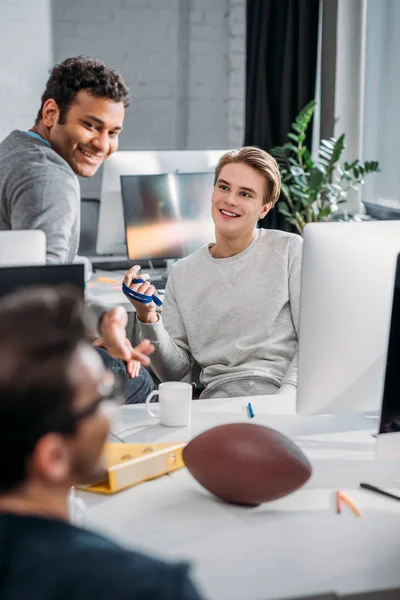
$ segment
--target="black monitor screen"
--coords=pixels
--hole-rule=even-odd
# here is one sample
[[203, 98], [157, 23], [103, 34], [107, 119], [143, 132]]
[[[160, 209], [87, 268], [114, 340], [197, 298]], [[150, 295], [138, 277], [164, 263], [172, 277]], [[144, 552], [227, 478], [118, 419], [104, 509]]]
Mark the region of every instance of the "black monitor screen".
[[55, 265], [33, 266], [0, 267], [0, 297], [20, 289], [25, 289], [31, 286], [50, 286], [67, 284], [73, 286], [81, 291], [83, 298], [84, 286], [84, 264], [74, 264], [72, 265]]
[[395, 281], [390, 332], [387, 359], [386, 373], [382, 409], [382, 413], [380, 427], [380, 433], [400, 431], [400, 255], [397, 261], [397, 267]]
[[128, 255], [130, 260], [179, 258], [189, 255], [200, 247], [214, 241], [214, 226], [211, 216], [211, 201], [214, 177], [213, 173], [171, 173], [158, 175], [139, 175], [121, 176], [121, 188], [124, 211]]

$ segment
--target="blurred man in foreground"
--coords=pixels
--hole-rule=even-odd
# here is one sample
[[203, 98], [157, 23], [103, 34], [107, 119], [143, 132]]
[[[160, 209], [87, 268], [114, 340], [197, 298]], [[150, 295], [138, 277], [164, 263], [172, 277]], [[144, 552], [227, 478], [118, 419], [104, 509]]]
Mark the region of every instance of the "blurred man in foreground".
[[187, 566], [183, 564], [168, 564], [123, 548], [101, 536], [72, 526], [68, 521], [68, 493], [72, 486], [96, 478], [109, 428], [110, 413], [124, 400], [114, 375], [106, 370], [99, 356], [86, 340], [84, 306], [69, 289], [43, 289], [11, 295], [0, 301], [0, 596], [2, 600], [65, 600], [99, 600], [113, 598], [120, 600], [198, 600], [199, 596], [187, 576]]

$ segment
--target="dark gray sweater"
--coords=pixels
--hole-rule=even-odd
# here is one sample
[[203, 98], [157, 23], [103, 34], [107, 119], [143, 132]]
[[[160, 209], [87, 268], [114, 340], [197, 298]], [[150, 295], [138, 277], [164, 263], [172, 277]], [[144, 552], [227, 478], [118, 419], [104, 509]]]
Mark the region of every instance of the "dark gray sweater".
[[78, 248], [80, 229], [80, 190], [78, 178], [65, 160], [46, 143], [30, 136], [24, 132], [15, 130], [0, 143], [0, 230], [40, 229], [46, 234], [47, 263], [71, 263], [75, 257]]
[[187, 565], [167, 563], [123, 548], [103, 537], [61, 521], [37, 517], [0, 514], [0, 599], [6, 600], [201, 600], [189, 578]]

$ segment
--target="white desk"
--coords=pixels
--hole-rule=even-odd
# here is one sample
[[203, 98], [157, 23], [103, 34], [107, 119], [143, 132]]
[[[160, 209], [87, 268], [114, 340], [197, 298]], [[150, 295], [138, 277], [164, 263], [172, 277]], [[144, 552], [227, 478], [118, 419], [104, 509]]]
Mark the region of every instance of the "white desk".
[[[119, 305], [123, 306], [128, 311], [128, 319], [127, 334], [129, 338], [134, 344], [138, 343], [138, 329], [136, 326], [135, 309], [128, 299], [123, 293], [121, 289], [122, 283], [125, 273], [124, 271], [108, 271], [96, 270], [93, 274], [90, 280], [86, 285], [87, 292], [100, 303], [109, 308]], [[163, 300], [163, 291], [161, 291], [158, 296]]]
[[[125, 307], [128, 312], [134, 312], [135, 310], [133, 306], [122, 292], [121, 287], [125, 272], [126, 271], [109, 271], [95, 270], [89, 282], [86, 284], [88, 292], [99, 301], [110, 307], [117, 305], [121, 305]], [[149, 273], [149, 270], [144, 270], [144, 272]]]
[[[212, 498], [197, 484], [185, 469], [108, 497], [80, 492], [88, 507], [88, 524], [134, 547], [171, 559], [187, 559], [192, 561], [194, 577], [207, 597], [213, 600], [263, 600], [306, 595], [329, 591], [348, 593], [400, 586], [400, 503], [359, 489], [359, 483], [363, 481], [386, 486], [400, 475], [400, 465], [374, 462], [374, 423], [360, 416], [334, 417], [298, 417], [294, 415], [294, 398], [279, 396], [251, 398], [255, 413], [254, 422], [271, 426], [291, 436], [304, 450], [312, 462], [314, 471], [312, 479], [303, 489], [283, 499], [252, 509], [226, 505]], [[142, 406], [122, 407], [115, 432], [128, 442], [180, 441], [189, 439], [201, 431], [221, 423], [247, 419], [240, 408], [248, 399], [194, 401], [192, 428], [171, 429], [160, 426], [148, 419]], [[357, 518], [345, 505], [341, 515], [335, 514], [334, 493], [338, 488], [348, 493], [362, 509], [363, 518]]]
[[122, 271], [107, 271], [95, 270], [90, 280], [86, 285], [87, 291], [98, 301], [109, 307], [120, 305], [124, 306], [128, 312], [134, 312], [134, 308], [121, 290], [122, 283], [125, 273]]

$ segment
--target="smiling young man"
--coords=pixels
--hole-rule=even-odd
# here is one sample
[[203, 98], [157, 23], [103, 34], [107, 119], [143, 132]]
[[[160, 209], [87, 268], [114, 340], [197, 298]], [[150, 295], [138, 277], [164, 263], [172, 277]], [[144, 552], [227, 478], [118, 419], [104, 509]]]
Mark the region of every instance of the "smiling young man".
[[[78, 251], [80, 229], [80, 188], [77, 176], [92, 177], [100, 166], [118, 147], [118, 137], [123, 125], [125, 109], [129, 104], [129, 91], [119, 72], [92, 58], [81, 56], [67, 59], [53, 68], [48, 79], [34, 126], [28, 131], [15, 130], [0, 143], [0, 230], [40, 229], [45, 233], [47, 263], [72, 263]], [[147, 340], [134, 350], [126, 336], [127, 313], [121, 306], [108, 310], [89, 298], [91, 306], [98, 316], [101, 338], [97, 343], [106, 349], [98, 349], [107, 365], [125, 374], [126, 383], [126, 401], [131, 402], [142, 402], [155, 387], [149, 373], [139, 365], [149, 365], [147, 355], [152, 350]]]
[[[154, 303], [144, 304], [133, 302], [142, 335], [152, 341], [155, 351], [152, 360], [152, 367], [160, 380], [179, 380], [186, 376], [195, 361], [201, 368], [200, 381], [205, 388], [200, 397], [205, 398], [271, 394], [295, 389], [297, 382], [297, 358], [302, 240], [300, 236], [279, 231], [256, 229], [257, 221], [265, 216], [277, 201], [280, 191], [280, 174], [275, 160], [267, 153], [255, 147], [246, 147], [223, 155], [216, 168], [214, 190], [212, 198], [212, 215], [215, 225], [216, 243], [202, 248], [190, 256], [174, 264], [167, 285], [162, 317], [156, 312]], [[142, 294], [153, 295], [154, 289], [149, 281], [141, 284], [131, 284], [139, 271], [139, 267], [134, 267], [125, 275], [125, 284]]]
[[69, 522], [68, 496], [71, 486], [92, 481], [102, 475], [101, 458], [110, 427], [109, 419], [121, 400], [112, 374], [106, 371], [96, 352], [86, 341], [84, 309], [81, 302], [67, 290], [42, 289], [15, 294], [0, 301], [0, 596], [3, 600], [134, 600], [199, 600], [199, 596], [188, 577], [187, 565], [167, 563], [121, 547], [100, 535], [72, 526]]
[[0, 230], [27, 229], [42, 229], [46, 235], [47, 263], [64, 263], [73, 261], [78, 250], [80, 227], [80, 188], [77, 176], [92, 177], [102, 164], [118, 147], [118, 137], [123, 125], [125, 109], [129, 104], [129, 91], [118, 71], [106, 67], [101, 61], [80, 56], [68, 59], [53, 68], [44, 91], [35, 124], [29, 131], [14, 131], [0, 143]]

